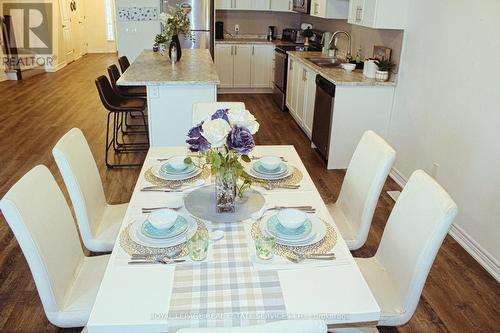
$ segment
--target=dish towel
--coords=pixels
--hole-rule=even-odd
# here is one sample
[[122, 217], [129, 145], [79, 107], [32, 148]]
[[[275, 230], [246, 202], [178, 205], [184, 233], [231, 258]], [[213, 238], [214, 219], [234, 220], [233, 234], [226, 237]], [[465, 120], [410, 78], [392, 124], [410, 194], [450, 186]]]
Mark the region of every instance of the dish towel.
[[168, 316], [168, 332], [176, 332], [178, 328], [195, 327], [238, 327], [257, 324], [286, 319], [286, 311], [277, 271], [257, 271], [253, 269], [242, 223], [212, 225], [225, 232], [225, 237], [213, 245], [210, 250], [213, 251], [213, 261], [187, 264], [176, 266], [173, 286]]

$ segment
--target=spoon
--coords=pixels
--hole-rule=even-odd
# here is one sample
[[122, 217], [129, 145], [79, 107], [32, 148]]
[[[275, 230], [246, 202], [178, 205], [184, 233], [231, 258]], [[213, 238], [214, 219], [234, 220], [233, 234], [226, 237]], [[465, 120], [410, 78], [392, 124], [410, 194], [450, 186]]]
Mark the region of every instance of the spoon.
[[159, 255], [148, 254], [144, 254], [134, 253], [131, 258], [132, 260], [153, 258], [157, 260], [160, 259], [164, 258], [171, 259], [176, 257], [182, 252], [181, 249], [176, 249], [171, 251], [170, 251], [165, 254]]

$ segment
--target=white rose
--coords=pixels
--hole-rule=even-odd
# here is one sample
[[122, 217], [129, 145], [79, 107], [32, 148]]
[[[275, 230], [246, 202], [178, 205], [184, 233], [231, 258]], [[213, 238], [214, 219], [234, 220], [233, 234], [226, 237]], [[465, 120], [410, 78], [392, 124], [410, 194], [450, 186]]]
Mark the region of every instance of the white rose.
[[259, 128], [259, 124], [256, 120], [254, 116], [247, 110], [239, 109], [232, 109], [228, 111], [228, 119], [232, 126], [236, 126], [245, 127], [253, 134], [257, 132]]
[[212, 148], [216, 148], [220, 147], [226, 143], [227, 136], [231, 130], [231, 126], [227, 122], [226, 120], [220, 119], [213, 120], [208, 120], [204, 122], [202, 126], [203, 131], [202, 136], [210, 143]]

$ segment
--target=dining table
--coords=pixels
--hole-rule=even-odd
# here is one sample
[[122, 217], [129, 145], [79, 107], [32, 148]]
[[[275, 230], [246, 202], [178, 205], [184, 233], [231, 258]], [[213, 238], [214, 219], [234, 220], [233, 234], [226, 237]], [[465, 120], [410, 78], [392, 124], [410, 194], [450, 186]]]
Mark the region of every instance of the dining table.
[[[340, 233], [325, 204], [295, 148], [290, 145], [257, 145], [249, 156], [279, 156], [301, 176], [297, 180], [298, 188], [263, 187], [252, 184], [252, 189], [260, 193], [265, 200], [265, 207], [307, 205], [314, 207], [316, 216], [324, 222], [331, 241], [327, 251], [335, 254], [335, 260], [306, 260], [297, 264], [278, 254], [271, 260], [257, 259], [253, 236], [256, 224], [264, 217], [253, 216], [245, 220], [222, 223], [199, 219], [209, 234], [222, 230], [223, 239], [210, 241], [207, 258], [200, 262], [193, 262], [186, 256], [186, 261], [172, 264], [129, 264], [132, 253], [124, 244], [127, 230], [135, 220], [144, 220], [148, 215], [141, 209], [177, 202], [182, 203], [178, 213], [190, 216], [183, 203], [186, 197], [196, 187], [188, 187], [184, 190], [172, 191], [142, 191], [144, 187], [153, 185], [148, 175], [159, 160], [189, 153], [186, 147], [150, 147], [136, 184], [90, 315], [87, 327], [89, 333], [143, 333], [174, 332], [177, 327], [210, 326], [236, 326], [287, 319], [323, 319], [330, 327], [375, 326], [380, 317], [380, 308]], [[266, 315], [246, 320], [244, 315], [254, 311]], [[204, 185], [211, 185], [213, 177], [208, 174]], [[207, 206], [215, 206], [215, 202], [205, 202]], [[217, 319], [210, 320], [209, 315], [216, 315]]]

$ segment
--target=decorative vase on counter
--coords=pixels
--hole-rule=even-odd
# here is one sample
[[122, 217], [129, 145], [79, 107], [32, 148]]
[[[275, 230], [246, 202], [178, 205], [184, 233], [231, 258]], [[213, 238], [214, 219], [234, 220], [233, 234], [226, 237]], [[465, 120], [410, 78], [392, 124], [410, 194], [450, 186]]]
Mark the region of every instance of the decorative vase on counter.
[[235, 212], [235, 203], [237, 187], [237, 178], [235, 170], [232, 168], [223, 168], [217, 172], [215, 176], [215, 184], [216, 206], [217, 213]]
[[389, 72], [387, 71], [383, 71], [377, 70], [375, 74], [375, 78], [377, 82], [378, 81], [383, 82], [388, 81], [389, 77]]
[[169, 56], [171, 59], [172, 55], [172, 50], [174, 47], [175, 45], [177, 55], [177, 59], [175, 60], [179, 61], [181, 58], [181, 48], [179, 39], [178, 35], [173, 35], [170, 43], [169, 50]]

